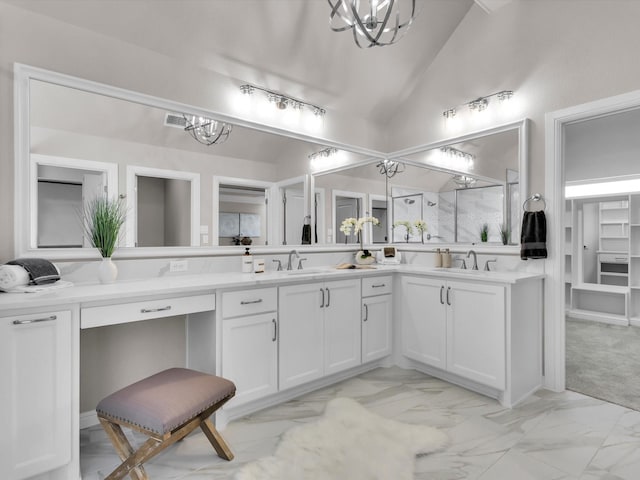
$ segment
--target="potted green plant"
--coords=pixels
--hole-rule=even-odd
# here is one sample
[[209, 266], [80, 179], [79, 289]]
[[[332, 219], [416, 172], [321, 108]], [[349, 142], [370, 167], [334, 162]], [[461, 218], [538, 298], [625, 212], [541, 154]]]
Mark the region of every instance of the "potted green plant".
[[82, 221], [85, 234], [92, 246], [98, 249], [102, 257], [102, 262], [98, 270], [98, 277], [102, 283], [113, 283], [117, 275], [117, 268], [111, 258], [114, 251], [117, 246], [121, 227], [124, 223], [126, 216], [126, 210], [124, 204], [119, 200], [110, 199], [106, 197], [97, 197], [89, 201], [84, 205], [82, 213]]
[[503, 245], [507, 245], [509, 243], [511, 234], [510, 230], [508, 226], [504, 224], [500, 224], [499, 226], [500, 234]]
[[481, 227], [480, 233], [481, 241], [483, 242], [487, 242], [488, 240], [488, 234], [489, 228], [487, 223], [483, 223]]

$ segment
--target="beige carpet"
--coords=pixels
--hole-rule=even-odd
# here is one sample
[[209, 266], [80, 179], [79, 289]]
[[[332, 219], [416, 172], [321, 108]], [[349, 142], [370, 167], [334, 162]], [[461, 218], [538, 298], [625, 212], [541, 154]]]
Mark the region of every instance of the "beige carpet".
[[576, 320], [567, 318], [566, 325], [566, 388], [590, 396], [640, 411], [640, 327], [626, 327]]
[[242, 467], [234, 478], [240, 480], [409, 480], [413, 479], [416, 455], [432, 452], [444, 446], [447, 441], [447, 435], [430, 426], [405, 424], [378, 416], [351, 399], [337, 398], [328, 403], [323, 417], [312, 423], [293, 428], [285, 433], [273, 456], [263, 458]]

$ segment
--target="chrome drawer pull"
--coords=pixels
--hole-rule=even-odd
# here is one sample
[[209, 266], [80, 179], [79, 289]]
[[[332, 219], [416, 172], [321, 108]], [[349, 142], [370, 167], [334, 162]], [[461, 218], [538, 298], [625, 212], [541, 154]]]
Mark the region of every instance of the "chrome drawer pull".
[[151, 313], [165, 311], [171, 310], [172, 307], [170, 306], [164, 306], [166, 307], [152, 308], [148, 309], [144, 309], [144, 308], [139, 311], [142, 313]]
[[376, 284], [372, 285], [372, 288], [377, 288], [384, 287], [387, 285], [383, 283], [381, 284]]
[[264, 300], [260, 299], [256, 299], [258, 300], [246, 301], [244, 301], [244, 300], [240, 302], [241, 305], [245, 305], [261, 303]]
[[57, 318], [56, 314], [51, 316], [43, 318], [41, 318], [26, 320], [16, 320], [12, 321], [13, 325], [22, 325], [36, 323], [51, 321], [55, 321]]

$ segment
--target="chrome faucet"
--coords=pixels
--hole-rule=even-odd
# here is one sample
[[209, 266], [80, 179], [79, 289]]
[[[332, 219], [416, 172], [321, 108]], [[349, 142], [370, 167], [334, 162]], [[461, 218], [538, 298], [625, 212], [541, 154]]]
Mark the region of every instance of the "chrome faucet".
[[296, 258], [300, 258], [299, 254], [296, 249], [289, 251], [288, 257], [287, 270], [291, 270], [293, 269], [292, 264], [292, 257], [295, 253]]
[[473, 256], [473, 263], [472, 270], [478, 270], [477, 260], [477, 256], [475, 251], [473, 250], [469, 250], [467, 253], [466, 259], [467, 258], [469, 258], [472, 254]]

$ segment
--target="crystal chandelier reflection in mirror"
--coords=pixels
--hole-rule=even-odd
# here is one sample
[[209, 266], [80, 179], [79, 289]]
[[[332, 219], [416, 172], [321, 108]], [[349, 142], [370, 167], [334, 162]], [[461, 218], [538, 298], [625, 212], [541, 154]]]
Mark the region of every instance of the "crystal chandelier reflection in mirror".
[[378, 168], [380, 174], [384, 175], [388, 178], [391, 178], [397, 174], [402, 172], [405, 170], [405, 166], [402, 162], [386, 159], [375, 166]]
[[327, 0], [331, 7], [330, 22], [330, 28], [335, 32], [341, 32], [352, 30], [355, 43], [361, 48], [390, 45], [402, 38], [411, 25], [416, 15], [415, 0]]
[[189, 115], [183, 115], [185, 120], [185, 125], [184, 129], [198, 142], [208, 146], [215, 144], [222, 144], [227, 140], [232, 130], [233, 125], [204, 117]]

